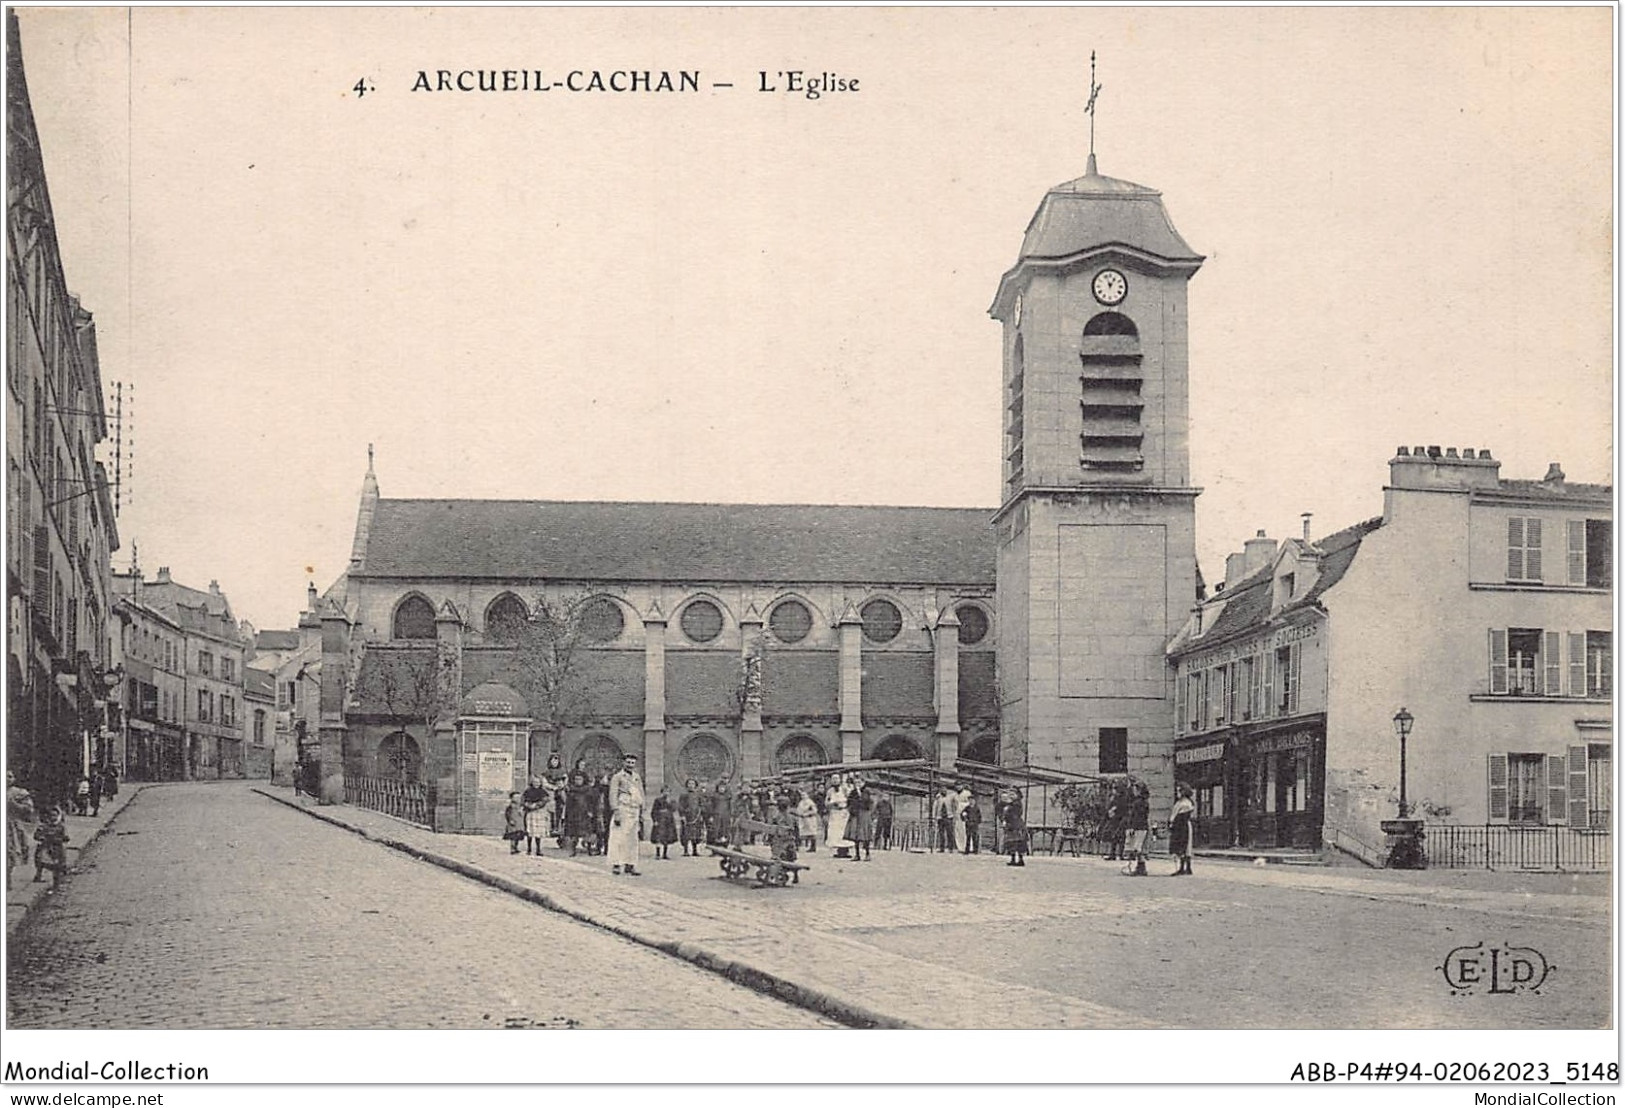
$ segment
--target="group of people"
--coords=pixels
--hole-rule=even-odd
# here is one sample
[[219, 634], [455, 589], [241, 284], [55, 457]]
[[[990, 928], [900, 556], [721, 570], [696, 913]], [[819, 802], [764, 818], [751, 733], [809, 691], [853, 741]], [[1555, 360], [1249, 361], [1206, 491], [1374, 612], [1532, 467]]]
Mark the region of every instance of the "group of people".
[[[702, 846], [742, 846], [764, 840], [791, 861], [799, 848], [816, 853], [820, 839], [837, 859], [871, 860], [873, 847], [892, 848], [895, 811], [889, 795], [874, 790], [859, 773], [833, 773], [822, 786], [764, 785], [732, 788], [725, 779], [709, 786], [691, 777], [678, 797], [664, 786], [647, 812], [655, 859], [669, 859], [671, 844], [680, 844], [683, 856], [700, 856]], [[542, 843], [549, 838], [571, 854], [608, 855], [612, 873], [637, 876], [638, 843], [644, 838], [645, 795], [635, 756], [626, 754], [619, 772], [593, 774], [581, 758], [567, 775], [557, 754], [523, 792], [512, 792], [505, 814], [505, 835], [513, 853], [542, 854]], [[1150, 822], [1149, 790], [1143, 782], [1127, 781], [1110, 802], [1101, 830], [1109, 860], [1125, 860], [1125, 873], [1145, 875]], [[969, 787], [944, 787], [932, 803], [937, 852], [980, 854], [984, 810]], [[994, 811], [1010, 866], [1024, 867], [1029, 845], [1021, 794], [1012, 788], [998, 793]], [[1174, 875], [1191, 875], [1192, 790], [1181, 784], [1170, 818], [1170, 848], [1179, 863]]]
[[[1107, 846], [1106, 859], [1125, 861], [1124, 872], [1136, 876], [1147, 876], [1146, 864], [1150, 831], [1150, 805], [1149, 788], [1144, 782], [1131, 780], [1124, 782], [1108, 805], [1100, 833]], [[1192, 875], [1191, 863], [1193, 842], [1192, 818], [1195, 810], [1191, 787], [1179, 784], [1169, 820], [1170, 853], [1177, 859], [1177, 868], [1170, 876]]]
[[66, 818], [70, 811], [80, 815], [97, 816], [103, 796], [116, 796], [119, 778], [115, 768], [97, 766], [80, 778], [71, 792], [51, 798], [38, 797], [17, 782], [14, 771], [7, 771], [6, 810], [6, 889], [10, 887], [12, 871], [26, 866], [32, 844], [35, 882], [43, 881], [48, 871], [55, 886], [68, 871], [66, 852], [69, 835]]

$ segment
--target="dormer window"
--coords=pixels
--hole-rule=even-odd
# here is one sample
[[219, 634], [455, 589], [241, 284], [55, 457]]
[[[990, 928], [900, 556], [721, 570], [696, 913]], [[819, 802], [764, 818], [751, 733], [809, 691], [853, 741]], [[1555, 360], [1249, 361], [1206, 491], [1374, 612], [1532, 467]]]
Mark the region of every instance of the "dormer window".
[[1288, 573], [1280, 574], [1276, 580], [1276, 592], [1273, 605], [1277, 608], [1285, 606], [1293, 599], [1295, 592], [1296, 573]]

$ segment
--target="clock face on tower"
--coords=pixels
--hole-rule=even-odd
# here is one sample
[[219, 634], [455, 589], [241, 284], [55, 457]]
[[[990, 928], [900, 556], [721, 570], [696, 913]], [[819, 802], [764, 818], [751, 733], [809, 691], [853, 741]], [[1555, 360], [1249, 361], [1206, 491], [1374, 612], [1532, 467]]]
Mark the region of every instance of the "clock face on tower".
[[1097, 301], [1106, 306], [1115, 306], [1124, 300], [1127, 290], [1127, 281], [1122, 273], [1114, 269], [1106, 269], [1099, 272], [1092, 281], [1092, 291]]

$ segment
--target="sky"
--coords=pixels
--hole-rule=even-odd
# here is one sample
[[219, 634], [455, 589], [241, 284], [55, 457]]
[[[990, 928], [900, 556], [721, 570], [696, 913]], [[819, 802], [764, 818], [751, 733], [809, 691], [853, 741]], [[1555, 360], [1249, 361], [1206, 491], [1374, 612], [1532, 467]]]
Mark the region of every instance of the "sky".
[[[1253, 531], [1295, 536], [1307, 511], [1320, 535], [1380, 513], [1388, 460], [1399, 444], [1491, 448], [1506, 477], [1539, 478], [1557, 460], [1572, 482], [1612, 480], [1613, 12], [1608, 8], [1344, 9], [20, 9], [22, 44], [69, 287], [96, 316], [104, 379], [133, 391], [119, 553], [200, 588], [218, 579], [239, 616], [262, 628], [292, 625], [311, 579], [324, 588], [346, 567], [369, 442], [384, 496], [996, 506], [1000, 492], [1000, 327], [985, 313], [1044, 191], [1085, 171], [1089, 55], [1099, 56], [1096, 144], [1101, 172], [1161, 189], [1174, 225], [1206, 262], [1190, 284], [1191, 446], [1200, 564], [1209, 582]], [[477, 69], [702, 71], [699, 94], [410, 92], [419, 70]], [[812, 98], [758, 88], [792, 68], [858, 79], [858, 90]]]

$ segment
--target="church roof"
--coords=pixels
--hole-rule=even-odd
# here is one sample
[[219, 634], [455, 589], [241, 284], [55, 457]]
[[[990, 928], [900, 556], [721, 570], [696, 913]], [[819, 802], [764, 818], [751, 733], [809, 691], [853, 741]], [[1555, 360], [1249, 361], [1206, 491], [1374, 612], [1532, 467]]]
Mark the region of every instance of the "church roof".
[[1198, 262], [1202, 260], [1181, 237], [1169, 219], [1158, 190], [1093, 172], [1056, 186], [1045, 195], [1028, 226], [1021, 252], [1022, 259], [1060, 259], [1109, 245], [1122, 245], [1167, 261]]
[[797, 505], [477, 500], [378, 500], [361, 566], [350, 571], [353, 577], [635, 580], [993, 584], [996, 547], [991, 509]]

